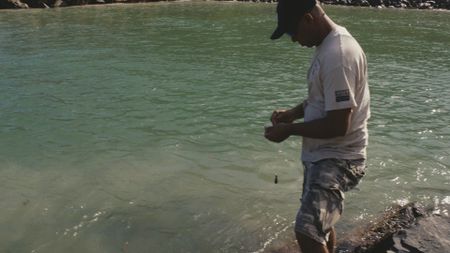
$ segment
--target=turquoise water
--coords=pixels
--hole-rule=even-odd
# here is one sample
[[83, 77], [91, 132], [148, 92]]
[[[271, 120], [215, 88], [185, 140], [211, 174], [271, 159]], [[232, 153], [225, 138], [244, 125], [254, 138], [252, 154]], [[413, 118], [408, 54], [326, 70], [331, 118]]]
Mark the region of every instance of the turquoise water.
[[[0, 252], [263, 252], [292, 235], [293, 222], [297, 211], [302, 172], [299, 162], [301, 139], [293, 137], [281, 144], [268, 143], [263, 137], [263, 129], [273, 109], [293, 106], [306, 96], [305, 76], [312, 50], [302, 48], [286, 39], [276, 42], [267, 39], [275, 25], [274, 4], [183, 2], [0, 12]], [[434, 204], [450, 202], [450, 92], [448, 88], [450, 77], [450, 12], [349, 8], [326, 6], [327, 12], [337, 22], [347, 27], [367, 52], [372, 98], [372, 117], [370, 121], [369, 171], [358, 190], [347, 194], [345, 214], [337, 229], [342, 233], [375, 217], [390, 204], [412, 201]], [[273, 183], [275, 173], [279, 178], [279, 184]]]

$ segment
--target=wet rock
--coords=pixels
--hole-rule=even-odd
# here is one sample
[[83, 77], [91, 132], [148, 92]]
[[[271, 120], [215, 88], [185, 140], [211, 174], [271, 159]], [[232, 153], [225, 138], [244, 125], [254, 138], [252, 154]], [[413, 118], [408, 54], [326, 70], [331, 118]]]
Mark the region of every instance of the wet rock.
[[395, 207], [390, 209], [381, 217], [364, 228], [358, 228], [351, 232], [344, 238], [340, 241], [337, 252], [340, 253], [437, 253], [450, 252], [450, 217], [448, 216], [449, 206], [441, 206], [442, 212], [436, 213], [413, 203], [402, 207]]
[[24, 3], [19, 0], [0, 0], [0, 9], [18, 9], [23, 8], [21, 9], [28, 8], [30, 7], [25, 3]]
[[21, 0], [25, 3], [31, 8], [51, 8], [48, 6], [52, 6], [54, 4], [44, 0], [43, 1], [39, 0]]
[[450, 252], [450, 219], [440, 216], [432, 216], [425, 219], [419, 220], [417, 225], [407, 230], [401, 230], [395, 234], [393, 236], [394, 245], [391, 250], [392, 252], [431, 253], [435, 253]]
[[56, 0], [53, 5], [53, 7], [62, 7], [67, 6], [66, 2], [65, 2], [62, 0]]
[[419, 5], [419, 9], [432, 9], [435, 4], [435, 1], [428, 1], [426, 2], [420, 3]]

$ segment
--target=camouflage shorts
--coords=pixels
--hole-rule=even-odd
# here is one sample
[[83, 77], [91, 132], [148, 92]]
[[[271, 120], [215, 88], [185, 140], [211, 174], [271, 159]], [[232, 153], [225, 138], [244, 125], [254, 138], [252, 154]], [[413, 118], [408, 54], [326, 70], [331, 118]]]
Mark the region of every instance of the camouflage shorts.
[[296, 218], [295, 231], [305, 235], [325, 245], [328, 240], [328, 236], [330, 231], [340, 217], [343, 211], [344, 192], [348, 191], [356, 186], [365, 173], [366, 164], [364, 159], [354, 160], [332, 159], [326, 159], [315, 162], [304, 162], [304, 172], [303, 191], [301, 201], [301, 206]]

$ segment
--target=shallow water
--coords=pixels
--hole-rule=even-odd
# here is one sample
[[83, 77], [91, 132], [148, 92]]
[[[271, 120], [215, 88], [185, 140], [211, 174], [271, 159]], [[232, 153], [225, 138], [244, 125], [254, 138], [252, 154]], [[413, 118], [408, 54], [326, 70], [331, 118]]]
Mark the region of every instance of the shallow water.
[[[261, 135], [272, 109], [293, 106], [306, 95], [305, 75], [312, 50], [298, 47], [285, 38], [276, 43], [267, 39], [275, 25], [274, 4], [183, 2], [0, 12], [0, 192], [0, 252], [244, 252], [263, 251], [278, 239], [291, 234], [298, 203], [302, 171], [299, 161], [301, 138], [291, 138], [283, 144], [268, 143]], [[450, 115], [449, 68], [450, 12], [333, 7], [327, 5], [327, 11], [334, 20], [348, 28], [364, 48], [368, 57], [372, 103], [372, 117], [370, 121], [369, 171], [358, 190], [347, 194], [345, 214], [337, 229], [343, 232], [372, 218], [391, 204], [418, 201], [428, 204], [450, 203]], [[273, 183], [275, 173], [279, 178], [279, 184]]]

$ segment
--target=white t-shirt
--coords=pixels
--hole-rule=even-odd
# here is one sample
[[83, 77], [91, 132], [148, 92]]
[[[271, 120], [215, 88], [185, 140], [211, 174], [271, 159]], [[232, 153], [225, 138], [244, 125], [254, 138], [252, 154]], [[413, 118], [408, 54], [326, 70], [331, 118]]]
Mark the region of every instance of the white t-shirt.
[[344, 27], [339, 26], [330, 32], [321, 44], [317, 47], [308, 72], [308, 96], [304, 104], [304, 123], [325, 117], [328, 111], [348, 108], [352, 108], [351, 120], [349, 129], [346, 136], [327, 139], [303, 138], [302, 160], [312, 162], [327, 158], [354, 159], [366, 158], [366, 148], [368, 141], [367, 121], [370, 116], [370, 97], [368, 84], [367, 63], [366, 56], [358, 43]]

